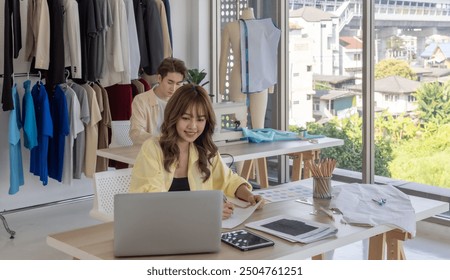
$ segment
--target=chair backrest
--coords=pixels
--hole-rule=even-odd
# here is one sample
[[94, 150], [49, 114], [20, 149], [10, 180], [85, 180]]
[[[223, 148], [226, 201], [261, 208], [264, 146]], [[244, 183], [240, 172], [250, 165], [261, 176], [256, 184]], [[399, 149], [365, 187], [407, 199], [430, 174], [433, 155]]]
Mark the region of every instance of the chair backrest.
[[98, 172], [94, 174], [94, 203], [93, 208], [90, 212], [90, 216], [96, 219], [103, 221], [113, 221], [114, 211], [114, 198], [115, 194], [124, 193], [128, 193], [131, 177], [131, 172], [132, 168], [127, 168], [125, 169], [121, 169]]
[[130, 146], [134, 144], [129, 136], [130, 126], [130, 121], [128, 120], [122, 120], [118, 121], [111, 121], [111, 142], [109, 146], [109, 147], [113, 147]]

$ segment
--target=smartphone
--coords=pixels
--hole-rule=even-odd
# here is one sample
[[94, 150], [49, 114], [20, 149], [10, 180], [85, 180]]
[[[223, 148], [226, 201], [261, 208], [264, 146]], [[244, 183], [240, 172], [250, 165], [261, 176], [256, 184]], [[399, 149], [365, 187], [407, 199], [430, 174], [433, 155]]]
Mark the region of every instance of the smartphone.
[[265, 247], [274, 246], [274, 242], [271, 240], [244, 229], [236, 230], [222, 233], [221, 238], [222, 242], [230, 245], [243, 251], [246, 251]]

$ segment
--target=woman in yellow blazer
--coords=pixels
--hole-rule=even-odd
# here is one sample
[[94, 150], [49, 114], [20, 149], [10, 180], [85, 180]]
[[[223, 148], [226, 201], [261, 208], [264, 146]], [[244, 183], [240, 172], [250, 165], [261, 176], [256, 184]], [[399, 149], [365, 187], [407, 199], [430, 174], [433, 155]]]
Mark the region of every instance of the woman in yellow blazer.
[[[164, 121], [161, 127], [161, 136], [157, 138], [151, 138], [144, 143], [136, 159], [132, 173], [130, 192], [153, 192], [201, 190], [222, 190], [228, 197], [236, 197], [253, 205], [263, 198], [258, 195], [253, 195], [251, 191], [251, 185], [244, 179], [235, 173], [224, 163], [212, 138], [215, 125], [215, 117], [211, 102], [205, 89], [198, 85], [188, 84], [179, 88], [169, 101], [165, 110]], [[231, 203], [224, 203], [223, 218], [227, 218], [232, 214], [233, 208]]]

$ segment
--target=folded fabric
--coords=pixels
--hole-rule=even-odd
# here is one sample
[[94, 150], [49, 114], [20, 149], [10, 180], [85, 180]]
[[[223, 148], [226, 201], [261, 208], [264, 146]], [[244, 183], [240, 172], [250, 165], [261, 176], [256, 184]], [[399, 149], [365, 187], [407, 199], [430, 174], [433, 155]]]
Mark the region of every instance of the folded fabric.
[[350, 224], [359, 225], [373, 226], [381, 224], [389, 224], [408, 232], [414, 237], [416, 233], [416, 221], [414, 208], [412, 206], [409, 196], [394, 187], [390, 185], [360, 184], [346, 184], [333, 187], [333, 198], [330, 203], [330, 208], [338, 208], [343, 214], [344, 221]]
[[318, 135], [308, 134], [308, 133], [306, 130], [302, 138], [301, 136], [301, 139], [309, 139], [307, 140], [312, 139], [323, 138], [326, 136], [322, 135]]
[[288, 131], [284, 131], [276, 130], [271, 128], [255, 129], [242, 128], [243, 133], [244, 137], [248, 138], [249, 142], [255, 143], [266, 142], [280, 141], [293, 140], [300, 140], [299, 136], [296, 133]]

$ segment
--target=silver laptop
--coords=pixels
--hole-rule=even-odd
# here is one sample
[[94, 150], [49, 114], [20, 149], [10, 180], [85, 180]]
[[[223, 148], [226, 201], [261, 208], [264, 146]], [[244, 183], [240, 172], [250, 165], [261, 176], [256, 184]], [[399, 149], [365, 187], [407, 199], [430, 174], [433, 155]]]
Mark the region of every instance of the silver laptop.
[[210, 191], [191, 191], [152, 193], [132, 193], [116, 194], [114, 198], [114, 256], [134, 256], [179, 254], [216, 252], [220, 250], [221, 223], [223, 195], [221, 191], [212, 190]]

